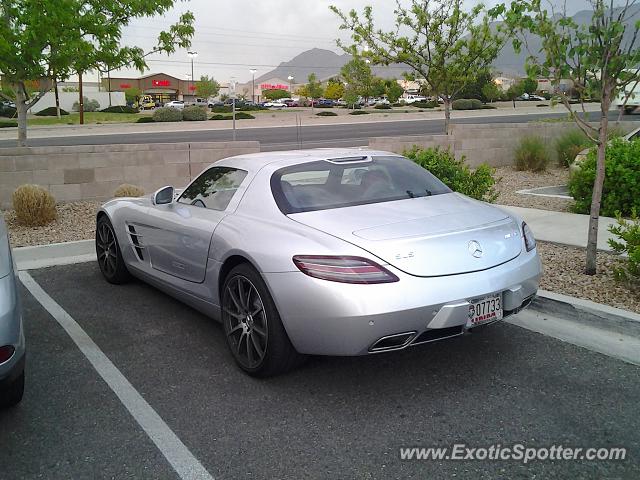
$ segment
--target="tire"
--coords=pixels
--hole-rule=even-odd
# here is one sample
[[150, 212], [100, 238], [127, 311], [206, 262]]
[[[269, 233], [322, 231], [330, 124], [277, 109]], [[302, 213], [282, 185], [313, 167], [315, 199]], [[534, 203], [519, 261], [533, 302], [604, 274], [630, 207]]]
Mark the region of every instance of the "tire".
[[289, 339], [272, 298], [260, 274], [248, 264], [241, 264], [232, 269], [225, 279], [222, 291], [222, 319], [226, 342], [237, 365], [249, 375], [262, 378], [282, 374], [300, 364], [303, 358], [295, 349]]
[[131, 280], [131, 276], [125, 265], [113, 226], [106, 215], [102, 215], [97, 221], [96, 230], [96, 253], [100, 270], [104, 277], [109, 283], [116, 284], [124, 284]]
[[0, 408], [9, 408], [14, 406], [18, 404], [22, 400], [24, 392], [25, 380], [25, 375], [24, 370], [7, 388], [0, 391]]

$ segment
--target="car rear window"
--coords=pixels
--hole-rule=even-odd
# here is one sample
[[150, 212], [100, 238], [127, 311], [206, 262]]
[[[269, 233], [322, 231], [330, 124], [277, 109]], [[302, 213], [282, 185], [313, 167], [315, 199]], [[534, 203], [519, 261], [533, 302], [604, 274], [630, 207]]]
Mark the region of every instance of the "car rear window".
[[312, 162], [283, 168], [275, 172], [271, 178], [271, 186], [274, 197], [281, 211], [286, 214], [337, 208], [449, 193], [450, 189], [428, 171], [402, 156], [376, 156], [358, 161], [330, 160]]

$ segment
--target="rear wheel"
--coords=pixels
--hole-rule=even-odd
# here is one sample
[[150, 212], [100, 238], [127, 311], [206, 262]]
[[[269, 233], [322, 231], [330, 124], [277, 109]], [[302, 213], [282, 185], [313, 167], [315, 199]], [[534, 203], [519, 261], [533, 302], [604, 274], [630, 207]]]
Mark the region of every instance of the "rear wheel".
[[222, 292], [222, 318], [227, 344], [238, 366], [251, 376], [266, 377], [284, 373], [298, 364], [302, 358], [292, 345], [282, 323], [272, 298], [267, 289], [266, 285], [257, 271], [247, 264], [241, 264], [230, 271], [225, 280]]
[[8, 408], [16, 405], [22, 400], [24, 392], [25, 380], [25, 376], [24, 371], [5, 389], [0, 391], [0, 408]]
[[132, 278], [128, 271], [124, 262], [114, 229], [110, 221], [106, 215], [102, 215], [97, 221], [96, 234], [96, 251], [99, 267], [105, 279], [112, 284], [124, 284]]

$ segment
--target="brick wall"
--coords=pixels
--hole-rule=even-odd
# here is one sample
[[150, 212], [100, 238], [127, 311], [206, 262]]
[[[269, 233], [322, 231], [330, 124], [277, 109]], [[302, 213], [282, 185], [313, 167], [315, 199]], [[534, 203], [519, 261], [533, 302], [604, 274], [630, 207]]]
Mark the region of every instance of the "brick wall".
[[[533, 122], [529, 123], [458, 124], [453, 124], [450, 128], [450, 135], [432, 135], [370, 138], [369, 147], [382, 150], [400, 153], [414, 145], [422, 147], [439, 147], [451, 149], [457, 158], [465, 157], [466, 161], [470, 166], [474, 167], [482, 163], [486, 163], [492, 166], [499, 166], [512, 165], [514, 161], [514, 151], [521, 139], [526, 136], [533, 135], [540, 136], [546, 140], [552, 150], [554, 140], [565, 131], [579, 128], [571, 122]], [[624, 121], [617, 124], [623, 131], [628, 132], [640, 126], [637, 122]], [[611, 121], [610, 127], [616, 125]]]
[[259, 141], [233, 142], [119, 145], [4, 148], [0, 149], [0, 208], [10, 208], [12, 192], [21, 184], [34, 183], [49, 189], [58, 202], [82, 200], [105, 200], [111, 198], [113, 192], [122, 182], [141, 186], [148, 194], [165, 185], [184, 186], [207, 166], [218, 160], [235, 155], [260, 152]]

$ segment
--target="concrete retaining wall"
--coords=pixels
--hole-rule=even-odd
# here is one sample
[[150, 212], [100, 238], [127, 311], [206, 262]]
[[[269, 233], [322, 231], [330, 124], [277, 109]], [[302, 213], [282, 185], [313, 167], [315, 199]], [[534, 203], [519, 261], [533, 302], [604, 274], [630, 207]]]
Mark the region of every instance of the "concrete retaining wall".
[[[439, 147], [451, 149], [457, 158], [465, 157], [466, 161], [470, 166], [474, 167], [482, 163], [486, 163], [492, 166], [499, 166], [512, 165], [514, 161], [514, 151], [523, 137], [533, 135], [542, 136], [552, 148], [555, 139], [564, 132], [578, 128], [573, 122], [533, 122], [531, 123], [501, 123], [479, 124], [454, 124], [450, 126], [450, 135], [435, 135], [371, 138], [368, 144], [372, 148], [400, 153], [414, 145], [422, 147]], [[610, 123], [611, 128], [616, 125], [627, 133], [640, 125], [635, 122], [625, 121], [618, 124]]]
[[0, 208], [11, 208], [11, 195], [17, 186], [27, 183], [38, 184], [48, 189], [59, 202], [83, 200], [105, 200], [111, 198], [113, 192], [121, 183], [129, 183], [140, 186], [149, 193], [165, 185], [184, 186], [207, 166], [221, 159], [240, 154], [260, 152], [259, 141], [233, 142], [156, 144], [126, 145], [105, 145], [5, 148], [0, 149]]

